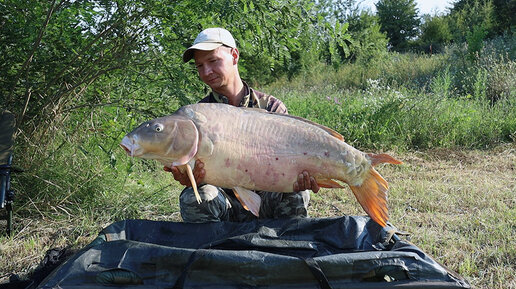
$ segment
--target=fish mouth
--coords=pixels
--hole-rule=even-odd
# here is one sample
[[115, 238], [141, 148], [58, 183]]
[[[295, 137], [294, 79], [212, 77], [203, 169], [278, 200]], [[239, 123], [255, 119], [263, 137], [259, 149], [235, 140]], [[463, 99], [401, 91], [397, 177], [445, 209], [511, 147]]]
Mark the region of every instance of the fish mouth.
[[120, 145], [125, 151], [128, 155], [131, 155], [131, 150], [123, 144], [121, 143]]
[[135, 154], [137, 144], [134, 143], [134, 139], [130, 138], [126, 136], [121, 140], [120, 146], [124, 149], [127, 154], [128, 155], [132, 157], [136, 156], [136, 152]]

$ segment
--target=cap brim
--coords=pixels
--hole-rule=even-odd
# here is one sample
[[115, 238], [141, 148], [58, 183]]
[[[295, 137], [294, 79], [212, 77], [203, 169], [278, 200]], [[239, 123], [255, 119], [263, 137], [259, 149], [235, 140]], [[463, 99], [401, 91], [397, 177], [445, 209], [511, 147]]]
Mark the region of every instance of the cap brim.
[[218, 42], [206, 42], [202, 43], [199, 43], [192, 46], [187, 49], [183, 54], [183, 61], [186, 62], [190, 61], [193, 58], [195, 50], [199, 50], [210, 51], [215, 49], [223, 45], [222, 43]]

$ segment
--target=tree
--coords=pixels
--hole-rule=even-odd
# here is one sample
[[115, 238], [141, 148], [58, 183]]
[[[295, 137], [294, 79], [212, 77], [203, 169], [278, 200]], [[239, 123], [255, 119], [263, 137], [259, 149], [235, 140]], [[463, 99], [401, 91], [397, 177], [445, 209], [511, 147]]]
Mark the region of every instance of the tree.
[[88, 86], [108, 74], [126, 67], [131, 63], [137, 65], [132, 56], [144, 52], [150, 40], [146, 35], [150, 25], [141, 25], [142, 20], [148, 16], [146, 9], [139, 9], [134, 1], [129, 1], [124, 5], [115, 2], [103, 1], [20, 1], [0, 2], [0, 43], [0, 67], [5, 68], [0, 71], [0, 104], [16, 113], [18, 125], [34, 129], [46, 119], [52, 119], [61, 112], [63, 108], [73, 102], [77, 96], [82, 95]]
[[378, 21], [378, 17], [370, 12], [368, 11], [362, 11], [359, 13], [353, 13], [348, 18], [349, 26], [348, 30], [353, 40], [350, 46], [350, 59], [362, 62], [367, 63], [375, 59], [381, 58], [387, 54], [387, 48], [388, 40], [384, 32], [381, 32], [381, 27]]
[[466, 19], [457, 19], [466, 22], [472, 23], [469, 28], [476, 26], [481, 26], [488, 31], [490, 36], [499, 35], [506, 31], [509, 31], [516, 26], [516, 0], [459, 0], [454, 3], [450, 13], [452, 16], [465, 15]]
[[390, 45], [396, 50], [401, 50], [406, 49], [408, 45], [408, 41], [417, 36], [420, 23], [420, 19], [418, 16], [418, 9], [416, 8], [416, 4], [414, 0], [380, 0], [375, 4], [381, 27], [381, 31], [387, 33]]
[[[454, 5], [449, 16], [450, 20], [450, 24], [454, 40], [458, 42], [466, 41], [468, 36], [471, 38], [472, 33], [487, 36], [495, 36], [495, 7], [492, 1], [476, 0], [464, 1], [466, 0], [461, 0], [454, 4]], [[482, 33], [473, 33], [472, 30], [482, 31]], [[482, 41], [483, 37], [479, 40]]]
[[301, 69], [298, 63], [308, 63], [314, 59], [327, 58], [330, 63], [340, 63], [339, 51], [347, 49], [347, 25], [338, 25], [324, 17], [320, 17], [312, 0], [287, 0], [283, 1], [251, 0], [232, 1], [228, 0], [199, 1], [193, 0], [170, 1], [160, 0], [10, 0], [0, 0], [0, 73], [0, 109], [8, 108], [15, 113], [20, 130], [29, 136], [36, 130], [44, 131], [56, 117], [75, 109], [113, 106], [152, 116], [170, 112], [172, 102], [187, 103], [202, 95], [204, 86], [198, 79], [193, 66], [182, 62], [181, 55], [202, 29], [217, 26], [224, 27], [231, 31], [242, 55], [239, 66], [242, 77], [250, 82], [264, 83], [284, 74], [293, 74]]
[[452, 40], [452, 36], [446, 16], [437, 16], [424, 15], [424, 22], [421, 26], [421, 34], [420, 39], [421, 45], [425, 47], [430, 49], [430, 52], [438, 52], [444, 44], [448, 44]]

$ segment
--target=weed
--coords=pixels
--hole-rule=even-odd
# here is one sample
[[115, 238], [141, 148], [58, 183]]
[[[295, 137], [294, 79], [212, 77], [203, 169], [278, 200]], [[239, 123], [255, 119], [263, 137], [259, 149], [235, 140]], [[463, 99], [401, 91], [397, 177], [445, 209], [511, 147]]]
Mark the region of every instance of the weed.
[[[447, 54], [428, 56], [396, 53], [368, 65], [353, 64], [343, 65], [336, 71], [323, 65], [314, 65], [312, 70], [290, 80], [282, 79], [265, 87], [257, 88], [284, 100], [291, 114], [310, 119], [340, 132], [348, 143], [364, 151], [388, 151], [405, 162], [403, 166], [381, 166], [377, 168], [391, 185], [389, 200], [391, 221], [402, 230], [411, 232], [413, 242], [453, 270], [460, 272], [478, 288], [514, 288], [516, 251], [512, 238], [515, 234], [516, 206], [514, 195], [514, 185], [516, 124], [515, 53], [508, 43], [515, 40], [497, 40], [495, 44], [485, 43], [480, 59], [471, 62], [464, 47], [451, 47]], [[80, 248], [93, 240], [100, 229], [115, 221], [129, 218], [180, 221], [178, 199], [182, 187], [156, 163], [128, 158], [118, 144], [123, 135], [150, 115], [136, 110], [132, 107], [104, 106], [86, 110], [74, 109], [61, 114], [43, 130], [29, 136], [22, 132], [18, 135], [14, 163], [26, 171], [13, 177], [12, 187], [16, 190], [15, 215], [15, 235], [9, 238], [0, 236], [0, 279], [8, 276], [10, 272], [30, 272], [49, 248], [66, 246]], [[312, 217], [365, 214], [348, 190], [323, 190], [313, 195], [309, 210]], [[169, 95], [165, 95], [158, 111], [165, 113], [174, 109], [180, 104]], [[508, 48], [503, 57], [498, 51]], [[141, 97], [138, 103], [148, 101]]]

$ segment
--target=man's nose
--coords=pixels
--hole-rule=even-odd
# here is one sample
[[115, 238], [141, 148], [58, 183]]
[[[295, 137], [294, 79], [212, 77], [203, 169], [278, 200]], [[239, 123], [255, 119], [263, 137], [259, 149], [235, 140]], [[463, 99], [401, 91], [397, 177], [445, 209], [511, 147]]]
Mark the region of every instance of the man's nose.
[[210, 65], [204, 65], [200, 68], [202, 69], [198, 72], [202, 75], [208, 75], [212, 73], [212, 69]]

